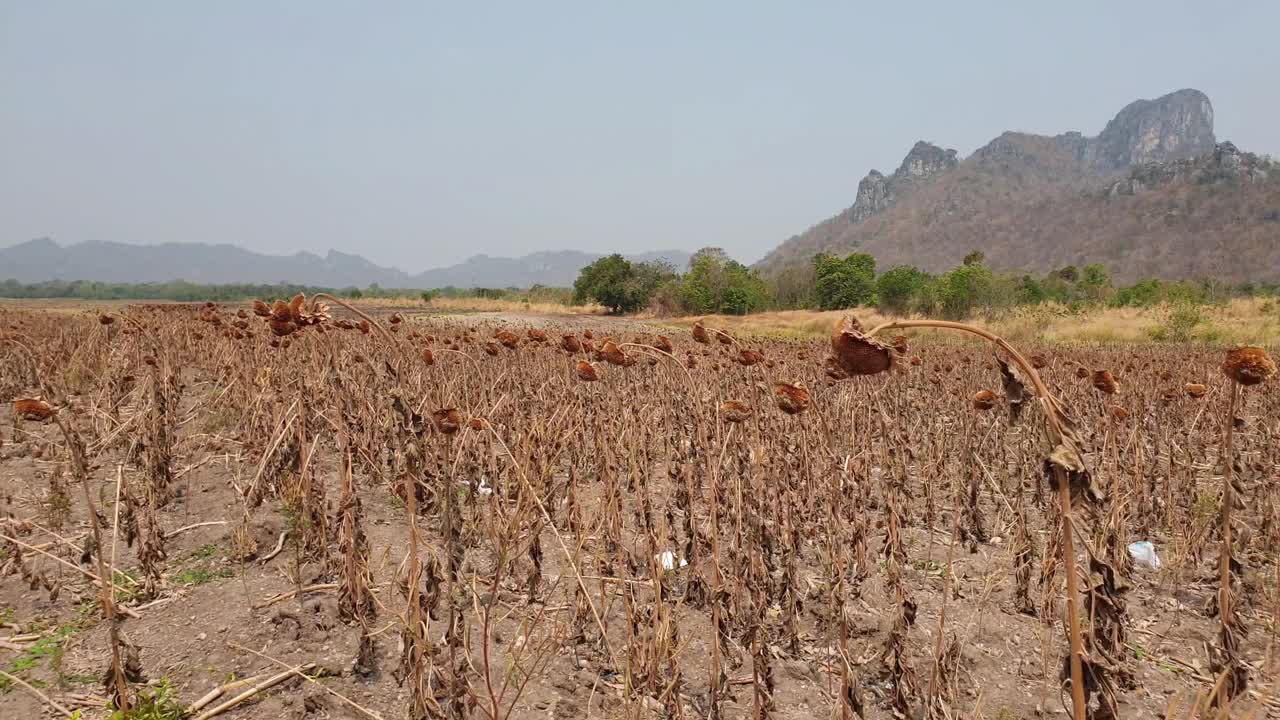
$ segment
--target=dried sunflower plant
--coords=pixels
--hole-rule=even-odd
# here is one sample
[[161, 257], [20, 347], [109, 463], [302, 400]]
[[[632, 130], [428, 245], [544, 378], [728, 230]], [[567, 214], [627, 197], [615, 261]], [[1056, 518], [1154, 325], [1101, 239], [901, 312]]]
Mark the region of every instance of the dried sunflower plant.
[[[317, 293], [239, 304], [131, 304], [80, 313], [0, 309], [0, 592], [7, 607], [0, 620], [0, 708], [20, 692], [62, 716], [110, 707], [122, 717], [144, 717], [171, 691], [191, 718], [268, 715], [277, 701], [308, 715], [431, 718], [924, 718], [1011, 717], [1062, 712], [1077, 719], [1128, 716], [1167, 696], [1166, 717], [1244, 717], [1265, 711], [1276, 636], [1275, 548], [1280, 542], [1280, 399], [1270, 388], [1275, 366], [1265, 348], [1221, 350], [1189, 345], [1017, 348], [978, 326], [940, 321], [900, 320], [866, 330], [847, 316], [822, 340], [770, 339], [705, 318], [685, 330], [628, 319], [425, 315], [387, 300], [359, 303]], [[1128, 550], [1140, 538], [1159, 546], [1164, 565], [1141, 567]], [[1180, 612], [1189, 599], [1206, 600], [1213, 616]]]

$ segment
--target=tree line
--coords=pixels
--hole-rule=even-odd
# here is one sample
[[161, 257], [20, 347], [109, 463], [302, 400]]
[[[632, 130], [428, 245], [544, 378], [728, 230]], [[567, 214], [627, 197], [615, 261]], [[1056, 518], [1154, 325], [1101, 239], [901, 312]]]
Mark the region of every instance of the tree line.
[[895, 314], [917, 313], [959, 319], [981, 312], [1048, 303], [1077, 308], [1102, 305], [1117, 307], [1147, 307], [1164, 303], [1197, 304], [1220, 302], [1232, 297], [1280, 294], [1280, 285], [1251, 283], [1233, 284], [1207, 279], [1191, 281], [1142, 280], [1129, 285], [1117, 285], [1105, 265], [1065, 266], [1042, 275], [1001, 273], [990, 268], [982, 252], [972, 252], [950, 270], [935, 274], [904, 264], [879, 272], [874, 257], [863, 252], [840, 256], [820, 252], [808, 266], [791, 267], [768, 279], [731, 258], [720, 248], [705, 248], [694, 254], [684, 274], [665, 263], [630, 262], [620, 255], [608, 256], [583, 269], [573, 287], [573, 303], [597, 302], [617, 314], [647, 309], [660, 314], [742, 314], [770, 309], [803, 309], [834, 310], [868, 305]]
[[766, 309], [772, 304], [773, 294], [767, 282], [754, 270], [731, 258], [721, 248], [702, 248], [691, 257], [686, 271], [682, 275], [668, 262], [631, 262], [618, 253], [602, 258], [581, 270], [573, 288], [573, 303], [596, 302], [616, 314], [633, 312], [647, 308], [663, 314], [745, 314]]
[[777, 309], [808, 309], [829, 310], [868, 305], [895, 314], [915, 313], [952, 318], [1050, 302], [1081, 310], [1090, 306], [1145, 307], [1163, 304], [1198, 305], [1221, 302], [1233, 297], [1280, 294], [1276, 284], [1230, 284], [1207, 279], [1180, 282], [1149, 279], [1118, 286], [1103, 265], [1066, 266], [1041, 275], [1001, 273], [992, 269], [981, 252], [972, 252], [956, 267], [936, 275], [905, 264], [879, 271], [874, 257], [861, 252], [845, 255], [817, 254], [808, 265], [790, 267], [768, 278], [728, 256], [722, 248], [702, 248], [682, 271], [665, 262], [633, 262], [617, 254], [604, 257], [582, 269], [572, 288], [535, 286], [530, 288], [441, 288], [425, 291], [377, 286], [333, 288], [293, 284], [202, 284], [179, 281], [160, 283], [111, 283], [81, 280], [22, 283], [14, 279], [0, 281], [0, 297], [44, 299], [213, 301], [228, 302], [325, 292], [347, 298], [486, 298], [528, 303], [569, 304], [598, 303], [614, 314], [648, 310], [658, 314], [742, 314]]

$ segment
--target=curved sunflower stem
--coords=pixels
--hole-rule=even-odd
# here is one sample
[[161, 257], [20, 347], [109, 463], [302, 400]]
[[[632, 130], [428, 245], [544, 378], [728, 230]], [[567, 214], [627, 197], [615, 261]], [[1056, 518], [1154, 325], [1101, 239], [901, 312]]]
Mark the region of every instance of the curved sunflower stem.
[[[1070, 648], [1070, 670], [1073, 720], [1085, 720], [1087, 711], [1083, 673], [1083, 645], [1079, 619], [1077, 571], [1072, 526], [1072, 512], [1069, 481], [1066, 471], [1059, 465], [1053, 464], [1054, 479], [1058, 490], [1062, 529], [1062, 559], [1067, 572], [1066, 583], [1067, 620]], [[884, 330], [900, 328], [927, 327], [967, 332], [983, 338], [1005, 351], [1030, 380], [1045, 411], [1051, 443], [1055, 446], [1062, 441], [1061, 406], [1045, 385], [1036, 370], [1019, 351], [1002, 338], [980, 327], [958, 322], [935, 320], [901, 320], [882, 323], [865, 334], [870, 337]]]
[[312, 301], [320, 299], [324, 299], [337, 304], [345, 308], [368, 322], [378, 330], [387, 340], [393, 340], [389, 332], [377, 321], [370, 316], [344, 301], [327, 293], [317, 292], [312, 295]]

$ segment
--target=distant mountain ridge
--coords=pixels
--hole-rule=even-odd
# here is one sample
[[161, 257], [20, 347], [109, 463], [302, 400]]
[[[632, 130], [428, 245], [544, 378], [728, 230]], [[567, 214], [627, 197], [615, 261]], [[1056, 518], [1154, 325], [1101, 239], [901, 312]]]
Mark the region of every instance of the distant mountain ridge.
[[[324, 256], [304, 251], [286, 256], [260, 254], [231, 244], [171, 243], [148, 245], [93, 241], [64, 246], [46, 237], [0, 249], [0, 281], [12, 278], [27, 283], [55, 280], [82, 280], [115, 283], [160, 283], [182, 280], [199, 284], [260, 283], [287, 283], [338, 288], [377, 284], [385, 288], [425, 289], [445, 287], [526, 288], [536, 284], [557, 287], [571, 286], [580, 269], [604, 255], [577, 251], [536, 252], [516, 259], [476, 255], [459, 264], [413, 274], [373, 263], [360, 256], [331, 250]], [[629, 259], [645, 261], [664, 260], [682, 269], [688, 263], [689, 252], [670, 250], [629, 255]]]
[[1214, 109], [1204, 92], [1186, 88], [1152, 100], [1138, 100], [1126, 106], [1093, 138], [1074, 131], [1052, 136], [1007, 131], [961, 161], [954, 152], [923, 141], [913, 147], [898, 170], [886, 177], [873, 169], [859, 184], [853, 206], [782, 243], [755, 266], [769, 276], [810, 262], [814, 253], [868, 252], [882, 269], [905, 263], [936, 272], [957, 265], [968, 252], [982, 250], [991, 266], [1004, 271], [1044, 272], [1069, 264], [1105, 263], [1118, 279], [1212, 277], [1236, 281], [1280, 281], [1280, 167], [1227, 143], [1218, 143], [1213, 130]]

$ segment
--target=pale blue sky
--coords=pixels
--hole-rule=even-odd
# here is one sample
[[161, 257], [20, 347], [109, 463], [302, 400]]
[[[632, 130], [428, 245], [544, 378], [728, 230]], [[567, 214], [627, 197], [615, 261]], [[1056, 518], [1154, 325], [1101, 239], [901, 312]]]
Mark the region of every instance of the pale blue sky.
[[1215, 105], [1217, 136], [1259, 153], [1280, 151], [1280, 2], [759, 3], [737, 2], [430, 3], [422, 2], [77, 2], [0, 0], [0, 247], [46, 235], [61, 241], [230, 242], [273, 254], [334, 248], [411, 271], [457, 262], [474, 253], [515, 255], [541, 249], [640, 250], [718, 245], [751, 262], [787, 237], [851, 204], [860, 178], [872, 167], [891, 172], [914, 142], [923, 138], [967, 154], [1007, 128], [1049, 134], [1074, 129], [1093, 135], [1127, 102], [1190, 86], [1206, 91]]

